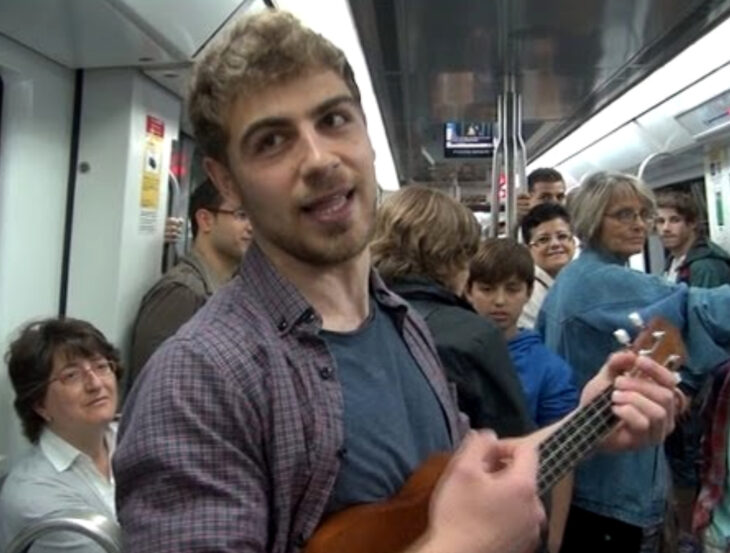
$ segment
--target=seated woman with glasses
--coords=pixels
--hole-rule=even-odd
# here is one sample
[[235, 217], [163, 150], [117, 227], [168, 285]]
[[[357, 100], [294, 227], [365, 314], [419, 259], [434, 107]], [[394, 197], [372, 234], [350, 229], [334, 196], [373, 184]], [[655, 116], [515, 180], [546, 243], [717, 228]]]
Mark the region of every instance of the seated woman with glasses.
[[[87, 322], [71, 319], [49, 319], [27, 325], [10, 347], [6, 357], [10, 377], [16, 396], [14, 404], [25, 434], [33, 445], [27, 456], [19, 461], [9, 474], [0, 492], [0, 551], [24, 528], [43, 519], [68, 510], [96, 513], [115, 520], [114, 487], [111, 460], [116, 438], [114, 420], [117, 407], [117, 384], [120, 374], [119, 353], [97, 329]], [[102, 550], [90, 540], [78, 534], [56, 532], [40, 537], [30, 552], [97, 552]]]
[[519, 328], [534, 328], [538, 313], [548, 291], [561, 269], [573, 259], [576, 247], [570, 224], [570, 216], [562, 205], [554, 203], [542, 203], [532, 208], [524, 217], [521, 224], [521, 232], [524, 241], [528, 246], [535, 265], [534, 283], [529, 301], [524, 307], [518, 323]]
[[[619, 327], [635, 333], [628, 316], [638, 311], [646, 322], [657, 314], [667, 318], [681, 329], [688, 352], [688, 367], [682, 371], [683, 385], [688, 392], [701, 381], [701, 376], [728, 358], [727, 346], [730, 341], [730, 286], [707, 290], [666, 283], [663, 278], [628, 268], [629, 257], [642, 252], [654, 219], [654, 195], [643, 182], [629, 175], [601, 172], [588, 177], [580, 187], [570, 204], [573, 227], [583, 246], [582, 255], [563, 269], [548, 293], [538, 317], [537, 326], [547, 345], [573, 366], [577, 385], [580, 389], [596, 372], [607, 355], [621, 347], [612, 334]], [[657, 551], [667, 499], [668, 472], [662, 447], [648, 447], [637, 451], [609, 455], [597, 454], [579, 466], [576, 472], [573, 504], [565, 531], [562, 553], [582, 552], [591, 547], [598, 553], [605, 551], [639, 552]]]

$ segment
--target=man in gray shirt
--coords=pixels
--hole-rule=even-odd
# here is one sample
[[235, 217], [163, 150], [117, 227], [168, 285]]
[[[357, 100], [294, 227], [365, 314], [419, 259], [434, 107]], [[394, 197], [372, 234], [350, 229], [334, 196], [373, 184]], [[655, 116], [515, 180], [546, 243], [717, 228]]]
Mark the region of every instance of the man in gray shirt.
[[235, 201], [225, 200], [210, 181], [206, 180], [191, 193], [188, 213], [193, 235], [193, 245], [190, 253], [151, 287], [142, 300], [134, 326], [131, 353], [131, 365], [125, 389], [130, 389], [135, 378], [146, 362], [163, 341], [174, 334], [207, 300], [219, 287], [231, 278], [250, 242], [252, 234], [252, 226], [246, 214]]

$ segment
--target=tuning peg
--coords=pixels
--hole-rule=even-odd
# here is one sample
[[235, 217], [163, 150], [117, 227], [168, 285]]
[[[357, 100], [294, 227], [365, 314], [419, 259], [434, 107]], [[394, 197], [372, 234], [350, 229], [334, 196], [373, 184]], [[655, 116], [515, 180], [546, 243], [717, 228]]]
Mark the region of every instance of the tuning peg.
[[628, 315], [628, 318], [635, 328], [640, 329], [644, 328], [645, 324], [641, 316], [638, 312], [633, 312]]
[[674, 354], [670, 354], [664, 362], [664, 366], [673, 371], [679, 370], [681, 361], [681, 356]]
[[631, 346], [631, 339], [628, 332], [624, 329], [617, 329], [613, 334], [615, 338], [622, 346], [627, 347]]

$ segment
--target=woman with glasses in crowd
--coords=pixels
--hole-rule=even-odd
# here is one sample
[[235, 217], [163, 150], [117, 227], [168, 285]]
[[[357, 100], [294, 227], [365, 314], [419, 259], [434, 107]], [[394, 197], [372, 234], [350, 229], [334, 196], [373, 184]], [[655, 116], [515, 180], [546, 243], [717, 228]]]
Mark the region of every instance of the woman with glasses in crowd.
[[517, 325], [521, 328], [534, 328], [537, 317], [543, 301], [559, 272], [564, 267], [574, 258], [576, 246], [570, 224], [570, 217], [565, 208], [559, 204], [550, 202], [537, 205], [528, 211], [521, 223], [521, 231], [523, 240], [528, 246], [535, 265], [534, 284], [530, 298], [523, 310]]
[[[33, 445], [27, 456], [19, 461], [9, 474], [0, 492], [0, 551], [24, 528], [50, 516], [66, 511], [84, 511], [115, 518], [114, 489], [111, 460], [116, 438], [113, 423], [117, 407], [117, 384], [120, 374], [119, 353], [97, 329], [87, 322], [71, 319], [49, 319], [27, 325], [11, 345], [6, 357], [10, 377], [16, 396], [14, 406], [23, 426], [24, 434]], [[32, 553], [57, 551], [82, 553], [102, 551], [92, 541], [78, 534], [58, 532], [41, 537], [31, 549]]]
[[[583, 247], [581, 255], [562, 270], [544, 301], [536, 324], [548, 346], [564, 358], [573, 368], [579, 389], [594, 375], [607, 355], [621, 347], [612, 334], [620, 327], [634, 332], [628, 315], [638, 311], [646, 322], [654, 315], [662, 315], [680, 328], [689, 353], [688, 368], [682, 372], [686, 392], [700, 381], [702, 375], [726, 360], [730, 321], [723, 315], [730, 306], [730, 287], [704, 290], [669, 284], [663, 278], [630, 269], [627, 262], [631, 256], [642, 252], [653, 224], [655, 203], [653, 194], [643, 182], [629, 175], [601, 172], [588, 177], [576, 193], [570, 205], [573, 228]], [[636, 451], [610, 455], [598, 454], [579, 466], [576, 472], [573, 504], [567, 523], [562, 552], [585, 551], [588, 545], [594, 553], [621, 551], [625, 553], [658, 551], [667, 498], [668, 472], [662, 447], [650, 447]]]

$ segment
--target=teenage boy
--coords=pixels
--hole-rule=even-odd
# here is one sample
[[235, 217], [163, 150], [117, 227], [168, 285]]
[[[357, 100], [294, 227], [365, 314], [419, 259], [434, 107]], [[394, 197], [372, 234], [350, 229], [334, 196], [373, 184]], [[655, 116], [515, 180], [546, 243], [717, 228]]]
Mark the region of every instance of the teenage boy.
[[[534, 262], [528, 249], [511, 238], [497, 238], [483, 241], [476, 255], [472, 258], [466, 292], [467, 296], [479, 314], [491, 318], [502, 332], [507, 342], [511, 358], [523, 386], [529, 411], [535, 423], [541, 427], [561, 418], [578, 405], [578, 392], [572, 378], [572, 371], [565, 361], [545, 346], [536, 331], [518, 328], [518, 321], [525, 305], [530, 299], [534, 282]], [[559, 551], [572, 493], [572, 476], [568, 476], [555, 489], [552, 495], [552, 506], [547, 546], [550, 553]]]
[[509, 350], [523, 386], [531, 416], [538, 426], [542, 427], [562, 417], [578, 404], [578, 392], [572, 381], [572, 371], [565, 361], [545, 346], [536, 332], [518, 327], [518, 320], [525, 304], [529, 301], [534, 282], [534, 263], [528, 249], [509, 237], [483, 241], [471, 262], [466, 294], [470, 302], [481, 315], [489, 317], [501, 330], [508, 343]]

